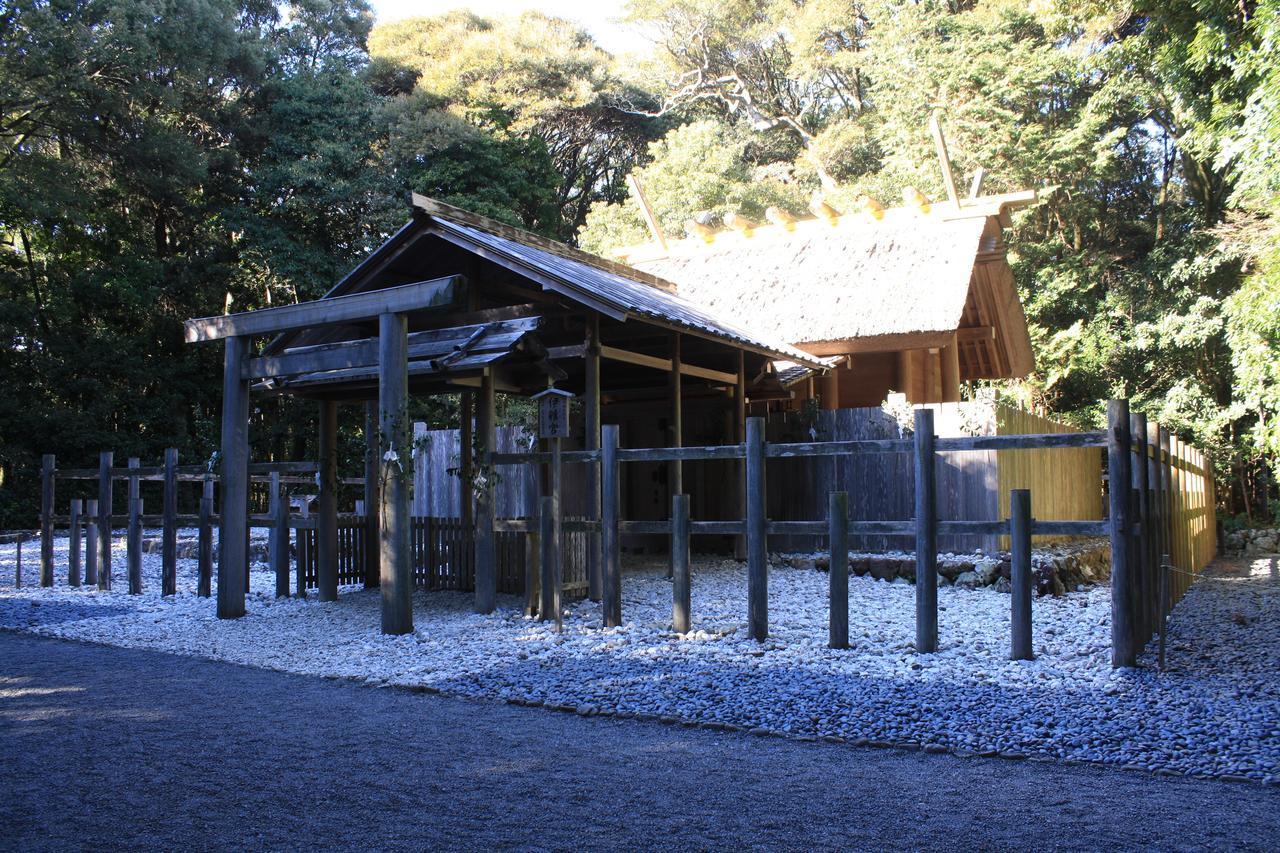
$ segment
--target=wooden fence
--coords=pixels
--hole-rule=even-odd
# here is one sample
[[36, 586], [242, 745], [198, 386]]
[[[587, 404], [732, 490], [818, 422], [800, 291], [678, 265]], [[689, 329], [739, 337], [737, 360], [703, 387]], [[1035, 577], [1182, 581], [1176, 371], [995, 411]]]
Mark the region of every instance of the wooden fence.
[[[620, 534], [741, 536], [746, 538], [749, 624], [752, 636], [762, 640], [768, 634], [767, 559], [769, 537], [824, 537], [845, 546], [856, 537], [894, 537], [914, 543], [917, 565], [917, 649], [925, 653], [936, 647], [936, 556], [940, 537], [1069, 536], [1110, 536], [1112, 553], [1113, 663], [1133, 666], [1138, 651], [1164, 622], [1169, 610], [1217, 550], [1211, 465], [1205, 456], [1128, 410], [1127, 401], [1111, 401], [1106, 431], [937, 436], [932, 408], [916, 409], [912, 436], [769, 443], [763, 418], [750, 418], [745, 444], [672, 448], [617, 448], [617, 426], [606, 427], [602, 450], [560, 452], [562, 462], [598, 465], [604, 507], [599, 518], [549, 517], [545, 510], [556, 501], [543, 497], [539, 516], [495, 519], [492, 528], [466, 527], [458, 520], [425, 516], [414, 521], [414, 561], [416, 582], [433, 590], [474, 588], [478, 541], [490, 538], [500, 590], [524, 593], [528, 612], [539, 595], [543, 615], [560, 594], [587, 591], [593, 555], [598, 552], [606, 625], [621, 621]], [[82, 532], [91, 534], [85, 569], [96, 562], [98, 588], [111, 588], [111, 528], [127, 523], [130, 592], [141, 592], [139, 532], [143, 524], [163, 526], [163, 593], [173, 593], [177, 526], [195, 524], [200, 532], [199, 594], [210, 594], [214, 476], [199, 466], [177, 466], [177, 452], [168, 452], [163, 466], [143, 468], [133, 459], [126, 468], [114, 467], [111, 452], [102, 453], [97, 469], [57, 469], [53, 455], [42, 462], [40, 581], [53, 586], [53, 533], [56, 524], [69, 524], [74, 538], [67, 581], [80, 584], [79, 545]], [[1097, 452], [1107, 448], [1108, 511], [1106, 519], [1036, 518], [947, 518], [938, 484], [949, 454]], [[619, 498], [620, 468], [624, 463], [743, 460], [746, 518], [732, 519], [623, 520]], [[895, 456], [892, 470], [912, 479], [912, 505], [896, 518], [859, 518], [831, 521], [837, 488], [829, 491], [827, 505], [806, 520], [770, 517], [768, 481], [794, 459], [824, 459], [847, 477], [870, 470], [868, 456]], [[250, 514], [250, 525], [273, 530], [270, 561], [277, 574], [277, 594], [289, 594], [289, 530], [298, 530], [298, 589], [305, 592], [315, 575], [317, 517], [291, 513], [286, 500], [276, 499], [266, 515]], [[350, 514], [339, 519], [338, 582], [363, 582], [371, 565], [369, 519]], [[265, 480], [274, 496], [288, 479], [310, 485], [315, 463], [269, 463], [249, 466], [252, 478]], [[72, 500], [68, 516], [55, 515], [55, 485], [58, 480], [97, 480], [97, 501]], [[532, 468], [552, 462], [551, 453], [524, 451], [491, 454], [491, 465]], [[138, 488], [147, 479], [163, 482], [162, 515], [145, 516]], [[179, 515], [178, 484], [188, 480], [202, 483], [197, 515]], [[113, 484], [119, 479], [128, 482], [127, 514], [113, 512]], [[1042, 455], [1031, 466], [1050, 473], [1058, 469]], [[1049, 502], [1066, 514], [1080, 507]], [[551, 476], [550, 483], [570, 482], [565, 477]]]

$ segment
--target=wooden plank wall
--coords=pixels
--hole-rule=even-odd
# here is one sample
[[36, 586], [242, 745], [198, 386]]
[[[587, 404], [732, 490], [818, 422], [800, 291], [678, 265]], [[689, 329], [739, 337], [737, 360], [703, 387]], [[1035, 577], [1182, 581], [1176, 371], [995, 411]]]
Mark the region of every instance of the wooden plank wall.
[[[1010, 511], [1010, 492], [1014, 489], [1030, 489], [1033, 518], [1060, 520], [1094, 520], [1104, 518], [1103, 450], [1098, 448], [1002, 450], [996, 453], [997, 476], [998, 518], [1008, 518]], [[1076, 428], [1009, 406], [997, 405], [995, 409], [996, 435], [1014, 435], [1077, 432]], [[1070, 538], [1038, 536], [1034, 541], [1041, 542]], [[1001, 537], [1001, 549], [1008, 549], [1008, 537]]]
[[[828, 493], [843, 490], [849, 494], [849, 517], [854, 520], [908, 520], [914, 516], [914, 473], [911, 452], [770, 460], [767, 474], [768, 514], [772, 520], [820, 520], [826, 517]], [[989, 451], [938, 454], [937, 481], [939, 519], [945, 520], [996, 520], [998, 511], [995, 452]], [[774, 413], [769, 416], [767, 436], [768, 442], [835, 441], [908, 437], [893, 415], [878, 406], [806, 413]], [[994, 435], [995, 423], [992, 405], [981, 402], [934, 404], [936, 434], [940, 436]], [[940, 551], [992, 550], [998, 546], [997, 536], [939, 536]], [[914, 549], [913, 537], [851, 536], [849, 547], [858, 550]], [[825, 537], [805, 536], [771, 536], [770, 550], [825, 550]]]
[[1168, 497], [1171, 564], [1178, 570], [1170, 574], [1170, 606], [1178, 602], [1193, 582], [1193, 575], [1201, 571], [1217, 553], [1216, 511], [1211, 462], [1207, 455], [1175, 438], [1170, 445], [1170, 475], [1171, 487]]

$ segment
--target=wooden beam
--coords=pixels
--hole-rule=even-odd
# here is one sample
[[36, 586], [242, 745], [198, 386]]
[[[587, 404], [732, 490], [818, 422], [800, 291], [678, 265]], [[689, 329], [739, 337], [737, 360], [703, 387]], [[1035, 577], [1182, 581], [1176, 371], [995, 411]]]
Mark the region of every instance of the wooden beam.
[[185, 324], [185, 338], [188, 343], [222, 339], [238, 336], [269, 334], [370, 319], [384, 313], [398, 313], [447, 306], [459, 302], [466, 285], [464, 276], [455, 275], [441, 278], [372, 291], [253, 311], [187, 320]]
[[940, 121], [940, 110], [935, 109], [931, 114], [929, 121], [930, 130], [933, 137], [945, 187], [949, 198], [953, 205], [959, 207], [960, 201], [957, 191], [948, 152], [945, 138]]
[[665, 251], [668, 247], [662, 228], [645, 194], [637, 176], [632, 172], [627, 175], [627, 182], [633, 197], [640, 210], [641, 214], [645, 221], [655, 242]]
[[962, 327], [957, 329], [955, 335], [957, 342], [963, 343], [991, 341], [995, 339], [995, 326], [987, 325], [980, 326]]
[[919, 349], [941, 347], [950, 342], [955, 334], [955, 330], [943, 331], [920, 332], [880, 335], [871, 337], [826, 341], [805, 342], [795, 345], [800, 349], [813, 356], [817, 357], [879, 352], [892, 352], [910, 349]]
[[[646, 367], [670, 373], [674, 367], [672, 359], [630, 351], [608, 346], [600, 346], [600, 358]], [[730, 386], [735, 385], [737, 381], [737, 374], [688, 364], [682, 362], [679, 366], [680, 375], [704, 379]]]

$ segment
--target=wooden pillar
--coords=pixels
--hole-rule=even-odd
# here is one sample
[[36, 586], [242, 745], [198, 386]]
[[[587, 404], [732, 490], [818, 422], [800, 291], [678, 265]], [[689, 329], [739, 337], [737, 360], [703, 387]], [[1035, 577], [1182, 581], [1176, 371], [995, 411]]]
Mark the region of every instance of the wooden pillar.
[[460, 431], [459, 435], [460, 451], [459, 514], [464, 530], [470, 530], [474, 518], [473, 491], [475, 427], [474, 418], [474, 392], [467, 390], [460, 392]]
[[496, 443], [496, 402], [494, 376], [487, 370], [482, 379], [478, 401], [477, 427], [479, 452], [483, 483], [476, 492], [475, 575], [475, 612], [480, 613], [492, 613], [496, 604], [496, 551], [495, 547], [493, 470], [491, 459]]
[[141, 561], [143, 500], [139, 497], [133, 497], [128, 501], [129, 507], [129, 515], [126, 540], [126, 553], [127, 571], [129, 594], [134, 595], [141, 594], [142, 590]]
[[164, 470], [162, 516], [162, 596], [176, 595], [178, 505], [178, 483], [177, 476], [178, 452], [176, 448], [167, 448], [164, 453]]
[[1031, 563], [1032, 541], [1031, 492], [1025, 489], [1014, 489], [1010, 496], [1011, 588], [1011, 660], [1033, 660], [1032, 609], [1032, 567]]
[[747, 420], [746, 455], [746, 518], [749, 637], [762, 643], [768, 636], [768, 588], [767, 529], [765, 479], [765, 423], [763, 418], [753, 417]]
[[55, 480], [56, 460], [54, 454], [44, 454], [42, 458], [41, 475], [41, 510], [40, 514], [41, 534], [40, 586], [51, 587], [54, 581], [54, 556], [53, 542], [54, 534]]
[[[737, 377], [734, 391], [733, 408], [734, 431], [732, 441], [736, 444], [743, 444], [745, 440], [746, 409], [747, 403], [745, 369], [745, 352], [738, 350]], [[745, 460], [733, 460], [734, 474], [732, 478], [736, 501], [736, 519], [741, 520], [745, 519], [746, 510], [745, 499]], [[746, 560], [746, 536], [741, 534], [734, 537], [734, 557], [739, 560]]]
[[[584, 448], [589, 451], [599, 450], [601, 438], [601, 410], [599, 315], [591, 314], [587, 320], [585, 360], [584, 416], [585, 424]], [[602, 597], [601, 556], [602, 542], [600, 533], [588, 533], [587, 557], [588, 597], [593, 601], [600, 601]], [[599, 521], [601, 504], [600, 483], [600, 462], [586, 465], [587, 517]]]
[[198, 547], [197, 560], [198, 564], [197, 595], [201, 597], [210, 597], [212, 589], [212, 517], [214, 513], [214, 494], [212, 478], [207, 474], [202, 484], [202, 493], [198, 509]]
[[835, 410], [839, 408], [839, 367], [833, 367], [824, 373], [821, 380], [821, 393], [820, 397], [821, 409], [826, 410]]
[[240, 336], [226, 338], [224, 361], [221, 468], [217, 610], [218, 618], [237, 618], [244, 615], [246, 588], [249, 480], [248, 455], [249, 385], [241, 376], [248, 352], [248, 338]]
[[398, 635], [413, 631], [409, 490], [407, 482], [409, 466], [412, 460], [408, 435], [407, 342], [407, 318], [402, 314], [381, 314], [379, 320], [379, 372], [380, 446], [385, 451], [380, 467], [381, 497], [379, 546], [381, 575], [381, 629], [384, 634]]
[[561, 543], [562, 460], [561, 439], [557, 436], [547, 439], [552, 458], [548, 468], [549, 493], [545, 498], [549, 503], [540, 503], [540, 513], [544, 507], [550, 516], [542, 519], [540, 526], [540, 535], [542, 539], [541, 566], [541, 591], [540, 618], [543, 622], [554, 616], [559, 627], [561, 616], [563, 565]]
[[379, 549], [378, 545], [380, 522], [379, 472], [381, 455], [380, 450], [377, 401], [366, 401], [364, 430], [366, 444], [364, 466], [364, 550], [363, 554], [364, 574], [364, 586], [368, 588], [380, 586]]
[[557, 559], [555, 552], [555, 500], [549, 496], [539, 497], [538, 507], [539, 541], [541, 548], [540, 562], [541, 572], [541, 603], [539, 613], [539, 621], [547, 621], [553, 617], [558, 633], [562, 628], [562, 615], [557, 602], [554, 578]]
[[1108, 481], [1112, 572], [1111, 579], [1112, 603], [1112, 667], [1130, 667], [1136, 665], [1135, 632], [1133, 622], [1132, 564], [1130, 558], [1130, 542], [1133, 522], [1130, 497], [1131, 469], [1131, 439], [1128, 401], [1116, 399], [1108, 402]]
[[98, 500], [89, 498], [86, 502], [86, 515], [85, 528], [86, 532], [85, 549], [85, 570], [84, 583], [90, 585], [97, 585], [97, 567], [99, 556], [98, 540], [100, 529], [98, 522]]
[[319, 474], [320, 486], [317, 536], [319, 600], [323, 602], [337, 600], [338, 572], [337, 490], [338, 486], [337, 461], [337, 402], [326, 400], [319, 403]]
[[957, 402], [961, 401], [960, 382], [959, 348], [957, 343], [953, 340], [952, 344], [942, 347], [940, 352], [942, 396], [941, 401], [946, 403]]
[[113, 451], [102, 451], [100, 455], [99, 469], [98, 528], [99, 563], [98, 568], [98, 590], [110, 590], [112, 586], [112, 503], [113, 483], [112, 479]]
[[617, 425], [607, 425], [602, 428], [601, 467], [601, 536], [602, 566], [602, 605], [603, 623], [606, 628], [619, 626], [622, 620], [619, 522], [620, 516], [619, 464], [617, 457], [619, 429]]
[[1162, 427], [1159, 434], [1161, 460], [1162, 506], [1162, 538], [1161, 553], [1168, 556], [1166, 562], [1173, 557], [1174, 541], [1173, 516], [1174, 515], [1173, 500], [1174, 485], [1173, 476], [1171, 444], [1171, 433]]
[[82, 506], [82, 499], [72, 499], [70, 503], [69, 516], [69, 533], [68, 582], [70, 586], [78, 588], [81, 584], [81, 562], [82, 524], [81, 520]]
[[900, 388], [900, 392], [904, 394], [907, 402], [916, 402], [917, 396], [914, 392], [913, 388], [915, 375], [912, 350], [903, 350], [898, 353], [898, 384]]
[[270, 505], [271, 525], [269, 537], [269, 562], [275, 577], [275, 594], [277, 598], [290, 596], [290, 549], [289, 502], [283, 491], [280, 473], [274, 470], [270, 475]]
[[[670, 387], [671, 427], [670, 446], [674, 448], [682, 447], [683, 427], [682, 372], [682, 340], [679, 332], [671, 335], [671, 355], [672, 367], [669, 379]], [[669, 497], [684, 494], [683, 481], [683, 463], [677, 459], [669, 462]]]
[[[129, 516], [129, 525], [126, 539], [127, 571], [129, 590], [130, 594], [140, 594], [142, 589], [141, 566], [141, 537], [142, 527], [141, 518], [143, 511], [140, 501], [140, 480], [136, 473], [130, 473], [127, 482], [127, 504]], [[127, 468], [132, 470], [140, 468], [140, 458], [131, 456], [127, 461]]]
[[849, 593], [848, 578], [849, 559], [848, 536], [848, 494], [842, 491], [834, 491], [829, 494], [829, 564], [828, 568], [829, 586], [829, 648], [842, 649], [848, 648], [848, 597]]
[[677, 633], [688, 633], [691, 629], [691, 587], [690, 518], [689, 495], [679, 494], [672, 498], [671, 531], [671, 561], [673, 577], [673, 600], [672, 619], [673, 631]]
[[937, 536], [936, 469], [934, 414], [931, 409], [917, 409], [915, 413], [914, 430], [915, 507], [916, 564], [915, 569], [916, 591], [916, 653], [931, 653], [936, 651], [938, 639], [937, 614]]

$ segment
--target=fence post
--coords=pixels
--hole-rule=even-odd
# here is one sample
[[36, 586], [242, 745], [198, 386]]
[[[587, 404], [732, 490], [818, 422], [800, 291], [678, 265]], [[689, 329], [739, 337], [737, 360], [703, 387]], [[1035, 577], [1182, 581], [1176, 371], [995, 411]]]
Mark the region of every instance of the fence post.
[[99, 497], [98, 501], [99, 547], [98, 586], [99, 590], [110, 590], [112, 585], [112, 482], [113, 451], [104, 451], [100, 453], [99, 474]]
[[86, 503], [86, 513], [85, 570], [84, 583], [96, 586], [98, 582], [98, 572], [97, 568], [100, 551], [98, 544], [100, 529], [98, 514], [98, 500], [89, 498]]
[[164, 452], [162, 511], [162, 596], [176, 595], [176, 576], [178, 511], [177, 478], [178, 452], [176, 448], [166, 448]]
[[554, 618], [557, 632], [562, 630], [562, 616], [555, 593], [554, 565], [556, 561], [555, 550], [555, 506], [553, 497], [546, 496], [539, 498], [539, 520], [541, 555], [540, 559], [542, 580], [541, 601], [539, 620], [544, 621]]
[[848, 494], [842, 490], [829, 493], [829, 647], [833, 649], [848, 649], [848, 572], [849, 564], [848, 531]]
[[212, 478], [207, 474], [202, 485], [202, 495], [199, 503], [198, 532], [198, 565], [197, 596], [204, 597], [211, 597], [212, 563], [212, 521], [214, 502]]
[[54, 454], [44, 454], [42, 458], [41, 475], [41, 543], [40, 586], [50, 588], [54, 584], [53, 553], [55, 486], [55, 478], [56, 462]]
[[619, 463], [617, 458], [619, 429], [617, 425], [603, 425], [602, 430], [601, 469], [601, 531], [603, 626], [616, 627], [622, 623], [619, 518], [620, 516]]
[[69, 518], [69, 533], [68, 582], [70, 586], [78, 588], [81, 584], [81, 561], [82, 525], [81, 521], [82, 499], [72, 499], [70, 503]]
[[1133, 521], [1131, 511], [1131, 438], [1128, 400], [1115, 399], [1108, 401], [1108, 484], [1110, 519], [1112, 616], [1112, 667], [1133, 667], [1136, 663], [1133, 596], [1132, 564], [1130, 559]]
[[22, 554], [23, 534], [19, 533], [15, 539], [15, 546], [16, 550], [15, 561], [15, 588], [21, 588], [22, 584]]
[[690, 517], [689, 496], [685, 494], [677, 494], [672, 497], [671, 536], [671, 562], [673, 577], [673, 601], [672, 620], [673, 630], [677, 633], [688, 633], [691, 629], [691, 612]]
[[540, 607], [541, 573], [541, 545], [540, 526], [535, 522], [525, 536], [524, 613], [525, 617], [534, 617], [539, 615]]
[[938, 638], [937, 621], [937, 529], [934, 412], [930, 409], [924, 408], [915, 410], [914, 434], [916, 550], [916, 652], [931, 653], [936, 651]]
[[129, 518], [126, 543], [127, 555], [127, 568], [129, 592], [132, 595], [142, 594], [142, 581], [141, 568], [143, 500], [138, 496], [129, 501]]
[[[365, 422], [364, 496], [365, 518], [364, 555], [365, 588], [379, 587], [380, 582], [380, 567], [379, 540], [380, 518], [379, 469], [381, 456], [377, 401], [368, 401], [365, 405]], [[469, 489], [469, 485], [464, 484], [464, 490]], [[286, 502], [286, 517], [288, 514], [288, 507]]]
[[749, 637], [763, 643], [768, 634], [768, 586], [767, 531], [765, 478], [765, 420], [760, 417], [750, 417], [747, 422], [746, 447], [746, 525], [747, 545]]
[[[279, 472], [272, 472], [270, 479], [272, 519], [272, 526], [269, 541], [269, 561], [275, 576], [275, 597], [288, 597], [290, 592], [289, 576], [290, 568], [290, 547], [289, 504], [286, 496], [283, 492]], [[370, 547], [366, 541], [366, 548]]]
[[1031, 563], [1032, 543], [1031, 491], [1026, 489], [1013, 489], [1010, 495], [1011, 593], [1011, 625], [1012, 643], [1011, 660], [1032, 660], [1034, 656], [1032, 646], [1032, 567]]
[[1158, 667], [1162, 672], [1165, 668], [1165, 656], [1170, 590], [1169, 586], [1170, 564], [1170, 557], [1167, 553], [1162, 555], [1160, 569], [1159, 603], [1158, 642]]
[[1135, 455], [1134, 485], [1137, 495], [1137, 509], [1135, 514], [1138, 528], [1135, 544], [1137, 555], [1137, 615], [1136, 624], [1139, 634], [1137, 646], [1142, 648], [1150, 638], [1154, 624], [1152, 617], [1156, 595], [1156, 583], [1150, 524], [1150, 479], [1148, 463], [1148, 425], [1145, 413], [1131, 413], [1131, 430]]

